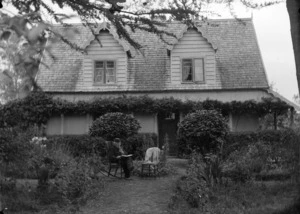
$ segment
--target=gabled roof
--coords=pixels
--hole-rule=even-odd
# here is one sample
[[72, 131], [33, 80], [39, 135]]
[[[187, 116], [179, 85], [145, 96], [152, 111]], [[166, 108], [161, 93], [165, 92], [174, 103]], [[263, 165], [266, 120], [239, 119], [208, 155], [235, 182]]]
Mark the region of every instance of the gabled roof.
[[277, 92], [276, 92], [271, 89], [267, 90], [267, 92], [275, 98], [280, 100], [284, 102], [292, 107], [293, 107], [296, 112], [300, 112], [300, 106], [297, 104], [293, 102], [292, 102]]
[[[133, 49], [127, 41], [123, 39], [119, 38], [118, 34], [117, 33], [115, 28], [108, 23], [106, 22], [104, 22], [96, 26], [96, 29], [93, 30], [96, 32], [96, 35], [99, 34], [100, 31], [105, 31], [105, 30], [109, 31], [109, 32], [114, 38], [123, 48], [125, 52], [128, 52], [129, 50], [131, 57], [135, 51], [131, 51], [131, 49]], [[85, 42], [84, 40], [83, 47], [81, 48], [86, 49], [95, 39], [95, 35], [91, 34], [86, 40]]]
[[[205, 38], [207, 41], [212, 47], [215, 51], [217, 50], [217, 46], [212, 42], [210, 36], [206, 34], [206, 32], [205, 31], [201, 29], [201, 26], [197, 26], [199, 27], [196, 27], [196, 30], [200, 33], [202, 34], [203, 38]], [[181, 34], [177, 35], [177, 36], [176, 40], [177, 39], [176, 43], [175, 43], [171, 45], [169, 45], [168, 49], [171, 50], [172, 50], [174, 46], [178, 43], [181, 38], [183, 38], [184, 34], [185, 33], [190, 29], [192, 28], [186, 25], [181, 29], [183, 30], [179, 31], [180, 33]]]
[[[163, 38], [168, 41], [169, 45], [161, 41], [157, 35], [147, 32], [139, 30], [131, 33], [131, 38], [140, 43], [143, 47], [140, 54], [124, 41], [119, 39], [114, 32], [113, 28], [109, 31], [114, 37], [123, 46], [124, 51], [129, 50], [136, 57], [128, 58], [127, 70], [127, 84], [107, 87], [84, 87], [83, 62], [84, 54], [74, 50], [64, 43], [60, 41], [51, 45], [51, 53], [57, 58], [54, 62], [46, 52], [43, 58], [43, 63], [49, 66], [47, 67], [41, 64], [39, 73], [37, 77], [38, 84], [46, 91], [53, 92], [78, 92], [125, 91], [190, 90], [219, 90], [226, 89], [230, 90], [237, 89], [264, 89], [268, 88], [268, 83], [253, 24], [251, 19], [244, 19], [242, 22], [234, 19], [207, 20], [207, 22], [197, 23], [197, 29], [208, 41], [213, 47], [217, 49], [215, 57], [216, 61], [216, 84], [212, 86], [195, 85], [193, 84], [177, 85], [171, 84], [170, 73], [170, 66], [168, 52], [172, 45], [176, 44], [187, 29], [186, 25], [177, 22], [171, 23], [167, 23], [167, 30], [176, 35], [176, 38], [169, 36]], [[75, 25], [71, 28], [77, 29], [78, 33], [68, 39], [81, 47], [86, 47], [91, 41], [93, 35], [87, 27], [80, 25]], [[56, 29], [62, 32], [63, 26], [57, 26]]]

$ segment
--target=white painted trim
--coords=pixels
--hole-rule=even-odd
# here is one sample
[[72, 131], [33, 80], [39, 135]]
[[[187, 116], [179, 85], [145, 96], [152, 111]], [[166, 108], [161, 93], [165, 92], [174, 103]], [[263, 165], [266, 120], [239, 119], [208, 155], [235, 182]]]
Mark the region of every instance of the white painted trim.
[[[158, 125], [158, 115], [156, 112], [154, 115], [154, 130], [157, 135], [158, 136], [159, 136]], [[158, 144], [160, 143], [158, 142], [157, 142]]]
[[89, 131], [89, 128], [90, 116], [88, 113], [86, 116], [86, 133], [90, 132]]
[[61, 128], [60, 126], [61, 130], [61, 135], [64, 135], [64, 116], [65, 115], [61, 114]]

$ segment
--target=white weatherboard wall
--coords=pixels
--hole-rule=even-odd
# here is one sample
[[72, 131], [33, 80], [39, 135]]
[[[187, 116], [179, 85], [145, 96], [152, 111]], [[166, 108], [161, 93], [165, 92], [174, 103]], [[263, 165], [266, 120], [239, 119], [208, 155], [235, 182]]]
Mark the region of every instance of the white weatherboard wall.
[[49, 135], [60, 135], [61, 133], [61, 117], [59, 116], [54, 116], [56, 117], [52, 117], [47, 121], [46, 130], [46, 134]]
[[[93, 121], [93, 118], [89, 115], [80, 116], [70, 115], [60, 115], [62, 116], [58, 116], [50, 118], [47, 123], [46, 130], [46, 134], [49, 135], [74, 135], [87, 134], [91, 125]], [[156, 114], [136, 114], [133, 116], [137, 119], [141, 126], [140, 133], [158, 133], [157, 123], [157, 119]]]
[[88, 123], [87, 118], [86, 116], [64, 116], [64, 120], [63, 127], [64, 134], [71, 135], [86, 134], [87, 132], [86, 127]]
[[259, 118], [257, 115], [249, 114], [245, 114], [243, 115], [232, 115], [230, 120], [230, 124], [229, 124], [231, 131], [236, 132], [255, 131], [257, 131], [259, 128]]
[[[111, 34], [105, 31], [106, 32], [100, 32], [98, 39], [101, 41], [102, 47], [100, 45], [96, 40], [92, 41], [90, 45], [86, 49], [88, 53], [83, 61], [83, 65], [84, 79], [83, 88], [89, 89], [98, 88], [102, 86], [95, 86], [93, 81], [94, 77], [94, 61], [111, 60], [116, 62], [116, 85], [125, 85], [127, 82], [127, 55], [123, 48], [114, 38]], [[104, 85], [101, 87], [106, 87], [109, 85]]]
[[135, 113], [134, 116], [138, 121], [140, 123], [141, 129], [138, 131], [141, 133], [158, 133], [157, 123], [157, 119], [156, 114], [141, 114]]
[[91, 125], [93, 121], [92, 117], [89, 115], [78, 116], [74, 115], [60, 115], [62, 116], [58, 116], [50, 118], [47, 123], [46, 128], [46, 134], [49, 135], [76, 135], [87, 134]]
[[187, 58], [204, 58], [205, 85], [215, 85], [216, 81], [216, 76], [215, 69], [216, 65], [215, 58], [215, 51], [210, 43], [196, 30], [188, 30], [174, 47], [171, 53], [171, 80], [172, 84], [181, 84], [182, 80], [182, 67], [181, 63], [182, 59]]

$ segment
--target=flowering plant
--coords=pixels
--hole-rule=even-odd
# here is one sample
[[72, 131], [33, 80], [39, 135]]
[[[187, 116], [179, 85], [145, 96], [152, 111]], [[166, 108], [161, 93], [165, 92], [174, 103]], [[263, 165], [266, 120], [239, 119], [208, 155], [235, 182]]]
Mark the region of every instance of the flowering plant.
[[45, 148], [47, 146], [43, 143], [48, 139], [45, 137], [33, 137], [31, 141], [29, 142], [34, 145], [38, 145], [41, 149]]

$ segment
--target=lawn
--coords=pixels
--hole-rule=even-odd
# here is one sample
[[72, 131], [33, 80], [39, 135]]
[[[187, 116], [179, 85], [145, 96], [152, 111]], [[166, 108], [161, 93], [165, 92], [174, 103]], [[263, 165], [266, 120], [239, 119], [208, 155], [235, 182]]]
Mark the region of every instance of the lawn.
[[[199, 213], [222, 214], [274, 214], [284, 209], [293, 203], [297, 195], [297, 190], [296, 185], [289, 180], [281, 181], [252, 181], [245, 183], [224, 183], [223, 185], [212, 188], [209, 200], [204, 207], [196, 208], [191, 208], [189, 204], [176, 194], [176, 183], [181, 176], [184, 176], [187, 166], [187, 160], [183, 159], [172, 158], [168, 159], [168, 163], [173, 165], [174, 173], [156, 178], [152, 177], [141, 178], [133, 175], [131, 180], [127, 180], [108, 177], [103, 177], [105, 184], [104, 189], [99, 193], [85, 205], [81, 207], [77, 213], [92, 214], [123, 214], [127, 213], [134, 214], [160, 214], [164, 213], [179, 214], [194, 214]], [[19, 182], [26, 182], [31, 186], [35, 186], [35, 180], [26, 181], [20, 180]], [[43, 210], [38, 214], [52, 214], [51, 210]], [[9, 210], [5, 213], [14, 213]], [[68, 213], [63, 211], [57, 213]], [[17, 212], [21, 214], [26, 212]]]
[[283, 209], [293, 203], [297, 195], [297, 190], [296, 185], [289, 180], [283, 181], [256, 181], [243, 184], [229, 183], [213, 189], [211, 194], [210, 201], [204, 209], [198, 208], [199, 209], [192, 208], [181, 198], [175, 196], [176, 181], [185, 174], [185, 170], [187, 167], [187, 161], [183, 159], [168, 159], [169, 163], [173, 165], [176, 169], [176, 173], [168, 176], [153, 178], [142, 178], [133, 176], [132, 180], [109, 179], [105, 188], [99, 197], [89, 202], [86, 206], [81, 209], [82, 213], [91, 214], [121, 214], [126, 213], [135, 214], [172, 213], [177, 214], [181, 213], [183, 214], [187, 213], [236, 214], [244, 213], [255, 214], [270, 214]]

